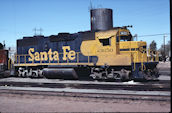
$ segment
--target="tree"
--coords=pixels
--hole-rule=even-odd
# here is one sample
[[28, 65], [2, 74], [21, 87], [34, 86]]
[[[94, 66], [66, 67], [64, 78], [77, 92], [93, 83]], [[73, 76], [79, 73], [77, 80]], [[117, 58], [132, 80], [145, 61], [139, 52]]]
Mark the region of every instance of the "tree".
[[165, 55], [169, 57], [171, 55], [169, 54], [171, 51], [170, 41], [168, 41], [168, 42], [165, 49]]
[[4, 48], [2, 44], [0, 42], [0, 49], [3, 49]]
[[167, 57], [171, 57], [170, 54], [171, 50], [170, 41], [168, 41], [168, 42], [165, 46], [165, 53], [164, 50], [164, 45], [162, 44], [159, 50], [158, 50], [163, 59], [165, 59]]
[[157, 46], [156, 48], [157, 45], [155, 41], [153, 40], [149, 46], [150, 50], [155, 51], [157, 50]]
[[157, 45], [155, 41], [154, 40], [150, 43], [149, 48], [150, 52], [149, 50], [150, 60], [155, 60], [157, 58], [155, 57], [157, 50], [157, 46], [156, 48]]

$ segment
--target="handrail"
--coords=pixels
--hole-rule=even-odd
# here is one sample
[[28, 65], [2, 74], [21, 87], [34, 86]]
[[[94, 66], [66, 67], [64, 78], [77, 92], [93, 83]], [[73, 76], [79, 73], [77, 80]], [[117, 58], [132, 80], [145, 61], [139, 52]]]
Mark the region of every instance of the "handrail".
[[8, 63], [8, 70], [12, 69], [13, 67], [14, 62], [13, 61], [11, 58], [9, 58]]
[[[158, 51], [153, 51], [149, 49], [148, 52], [148, 62], [152, 61], [153, 62], [159, 62], [159, 56]], [[154, 52], [154, 53], [153, 54], [153, 52]]]
[[[135, 59], [136, 54], [135, 53], [133, 58], [134, 68], [134, 72], [136, 68], [136, 65], [135, 62], [136, 64]], [[138, 56], [138, 55], [137, 54], [137, 56]]]
[[141, 58], [141, 68], [143, 72], [143, 59], [144, 51]]
[[156, 55], [156, 61], [159, 62], [159, 52], [157, 50]]

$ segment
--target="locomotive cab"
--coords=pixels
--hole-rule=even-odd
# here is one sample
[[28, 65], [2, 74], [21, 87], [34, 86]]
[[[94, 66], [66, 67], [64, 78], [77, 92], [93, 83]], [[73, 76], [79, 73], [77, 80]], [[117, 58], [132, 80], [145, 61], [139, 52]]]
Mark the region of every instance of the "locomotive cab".
[[95, 32], [95, 40], [93, 40], [83, 41], [81, 45], [81, 53], [86, 56], [97, 56], [98, 58], [98, 60], [96, 64], [98, 66], [106, 65], [113, 66], [120, 66], [118, 65], [124, 66], [131, 65], [131, 55], [130, 53], [122, 54], [120, 52], [119, 44], [119, 40], [117, 36], [117, 35], [119, 31], [115, 29], [110, 30]]

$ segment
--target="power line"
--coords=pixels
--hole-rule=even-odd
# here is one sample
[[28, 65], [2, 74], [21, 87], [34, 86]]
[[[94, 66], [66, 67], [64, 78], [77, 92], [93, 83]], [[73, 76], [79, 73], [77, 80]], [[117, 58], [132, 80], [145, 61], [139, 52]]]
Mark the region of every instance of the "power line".
[[157, 34], [147, 35], [140, 35], [142, 36], [137, 35], [137, 37], [148, 37], [152, 36], [165, 35], [170, 35], [170, 33], [165, 33], [161, 34]]

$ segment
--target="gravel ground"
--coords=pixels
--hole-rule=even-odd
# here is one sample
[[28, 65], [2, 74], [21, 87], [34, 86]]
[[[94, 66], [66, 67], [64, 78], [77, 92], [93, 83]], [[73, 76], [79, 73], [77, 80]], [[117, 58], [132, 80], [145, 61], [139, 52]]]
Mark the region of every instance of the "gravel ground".
[[67, 97], [53, 96], [29, 95], [11, 94], [5, 95], [7, 94], [1, 94], [0, 97], [0, 112], [170, 112], [170, 103], [169, 101], [165, 102], [160, 101], [156, 101], [126, 100], [120, 100], [114, 99], [110, 100], [105, 99], [85, 98]]
[[170, 71], [171, 69], [171, 62], [159, 62], [159, 65], [158, 63], [157, 68], [163, 71]]
[[171, 76], [171, 62], [164, 62], [166, 63], [162, 62], [158, 62], [160, 63], [157, 65], [158, 70], [159, 68], [159, 72], [161, 75], [159, 76], [163, 75], [167, 76]]

